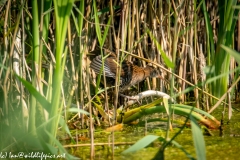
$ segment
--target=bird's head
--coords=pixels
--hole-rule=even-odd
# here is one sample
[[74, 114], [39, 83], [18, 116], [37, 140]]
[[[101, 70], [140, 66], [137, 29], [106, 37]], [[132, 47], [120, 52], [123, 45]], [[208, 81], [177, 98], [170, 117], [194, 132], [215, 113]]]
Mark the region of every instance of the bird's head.
[[160, 78], [161, 78], [161, 71], [158, 69], [150, 65], [147, 65], [146, 69], [147, 67], [150, 73], [150, 75], [149, 76], [153, 78], [153, 77]]

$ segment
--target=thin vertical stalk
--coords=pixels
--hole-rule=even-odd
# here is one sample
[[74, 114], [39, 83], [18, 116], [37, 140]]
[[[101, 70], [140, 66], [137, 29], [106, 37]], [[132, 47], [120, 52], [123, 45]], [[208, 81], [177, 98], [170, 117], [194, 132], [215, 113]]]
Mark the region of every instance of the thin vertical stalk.
[[[22, 40], [22, 53], [20, 71], [20, 76], [23, 78], [25, 78], [25, 67], [24, 63], [25, 61], [25, 43], [24, 38], [20, 39]], [[24, 90], [23, 85], [24, 84], [20, 83], [20, 91], [21, 107], [23, 112], [21, 113], [24, 114], [24, 109], [25, 105], [23, 104], [25, 103], [24, 98], [24, 92], [25, 94]], [[21, 21], [22, 29], [22, 37], [26, 36], [25, 35], [25, 31], [24, 24], [25, 26], [24, 17], [24, 11], [22, 8], [21, 13], [22, 11], [21, 15], [22, 14], [21, 20], [23, 21]], [[26, 127], [25, 127], [24, 116], [25, 115], [23, 115], [22, 116], [22, 124], [23, 124], [25, 128], [24, 129], [24, 132], [26, 132], [28, 128], [28, 123]], [[21, 4], [24, 5], [23, 0], [21, 0]]]
[[[134, 0], [135, 8], [137, 8], [136, 15], [136, 20], [135, 24], [133, 21], [132, 24], [132, 25], [136, 25], [136, 35], [138, 40], [141, 38], [140, 33], [141, 35], [140, 30], [140, 26], [141, 20], [139, 14], [140, 11], [139, 11], [138, 7], [139, 3], [138, 5], [138, 0]], [[147, 47], [144, 45], [141, 45], [141, 43], [144, 43], [142, 42], [137, 44], [138, 46], [137, 45], [138, 49], [138, 55], [141, 57], [143, 57], [143, 53], [142, 49], [143, 51], [142, 46], [143, 46], [143, 48]], [[146, 51], [146, 49], [143, 50]], [[145, 19], [146, 21], [146, 16]], [[147, 3], [146, 1], [145, 3]]]
[[[90, 116], [89, 114], [90, 122], [89, 121], [90, 125], [90, 129], [89, 127], [90, 131], [91, 145], [91, 150], [90, 155], [91, 159], [93, 158], [95, 153], [94, 152], [94, 130], [93, 123], [92, 119], [93, 121], [92, 112], [93, 114], [92, 109], [91, 103], [89, 103], [88, 104], [89, 112]], [[90, 78], [89, 74], [90, 72], [88, 67], [87, 66], [86, 76], [87, 82], [86, 80], [87, 86], [87, 88], [90, 88], [89, 81], [90, 83]], [[89, 91], [87, 94], [88, 100], [90, 102], [91, 100], [91, 96]]]
[[[77, 106], [81, 109], [83, 109], [84, 102], [83, 93], [84, 95], [83, 84], [83, 54], [84, 54], [83, 49], [84, 44], [82, 42], [82, 32], [83, 26], [84, 12], [85, 2], [86, 1], [82, 0], [79, 5], [79, 9], [81, 13], [82, 14], [79, 14], [78, 20], [79, 34], [78, 32], [79, 40], [80, 53], [79, 51], [80, 54], [79, 59], [80, 66], [79, 64], [79, 89], [80, 97], [79, 102], [80, 100], [80, 106]], [[85, 126], [84, 125], [84, 118], [82, 114], [80, 113], [79, 112], [79, 117], [81, 117], [81, 127]]]
[[[83, 82], [83, 68], [82, 63], [83, 65], [83, 53], [84, 53], [82, 49], [83, 49], [82, 45], [83, 45], [81, 40], [81, 36], [79, 36], [80, 51], [79, 62], [80, 63], [79, 68], [79, 87], [80, 97], [79, 102], [80, 100], [80, 104], [79, 108], [81, 109], [85, 109], [83, 108], [84, 104], [84, 97]], [[81, 113], [79, 116], [81, 117], [81, 127], [85, 126], [84, 125], [84, 117]]]
[[[42, 5], [43, 13], [41, 13], [41, 27], [42, 25], [40, 41], [41, 45], [41, 49], [40, 53], [42, 54], [41, 58], [42, 56], [46, 57], [47, 53], [47, 48], [46, 44], [48, 44], [48, 37], [49, 29], [50, 17], [51, 13], [50, 10], [52, 6], [52, 0], [44, 0]], [[51, 72], [52, 67], [49, 67], [48, 72], [49, 81], [48, 82], [47, 92], [46, 96], [49, 101], [51, 100], [52, 96], [50, 91], [52, 86], [52, 76]], [[45, 119], [48, 119], [48, 112], [44, 111]], [[42, 79], [44, 79], [45, 73], [44, 75], [44, 70], [47, 70], [43, 68], [43, 72], [38, 72], [43, 75]], [[44, 86], [41, 86], [41, 93], [43, 89], [42, 87]], [[44, 46], [43, 44], [43, 40], [45, 44]], [[53, 64], [48, 64], [51, 65]]]
[[[168, 38], [170, 46], [171, 46], [172, 42], [170, 36], [171, 35], [170, 32], [170, 27], [171, 29], [170, 25], [171, 19], [170, 21], [171, 16], [170, 18], [171, 12], [171, 6], [169, 1], [168, 4], [168, 25], [167, 30], [168, 34]], [[169, 133], [171, 121], [171, 118], [170, 113], [172, 112], [169, 112], [168, 118], [167, 127], [165, 138], [168, 139], [169, 139]], [[174, 82], [173, 74], [169, 75], [172, 77], [170, 83], [170, 94], [171, 98], [173, 96], [173, 92]], [[171, 108], [171, 103], [169, 106], [169, 111], [171, 110], [172, 106]], [[172, 61], [174, 65], [175, 60], [174, 62], [174, 58], [172, 58]], [[174, 73], [173, 70], [174, 72], [174, 68], [170, 70], [173, 71], [171, 72]], [[175, 20], [175, 24], [176, 26], [176, 21], [178, 20]], [[164, 151], [164, 148], [163, 149]]]
[[[112, 27], [113, 25], [112, 30], [114, 38], [114, 41], [116, 46], [117, 62], [119, 62], [119, 40], [118, 36], [119, 38], [119, 32], [117, 37], [115, 33], [114, 22], [114, 17], [112, 21], [111, 20]], [[116, 118], [115, 114], [117, 109], [116, 105], [117, 106], [118, 99], [118, 95], [115, 94], [118, 94], [117, 91], [116, 92], [118, 86], [115, 86], [114, 91], [114, 107], [115, 111], [114, 115]], [[110, 0], [110, 12], [112, 18], [114, 14], [114, 13], [112, 0]], [[111, 147], [112, 151], [113, 151], [114, 151], [114, 132], [112, 132], [112, 143]], [[117, 66], [116, 75], [118, 75], [118, 68]], [[117, 80], [116, 78], [115, 85], [119, 83], [117, 83], [118, 78]], [[113, 152], [112, 153], [112, 159], [114, 156], [114, 152]], [[116, 119], [113, 119], [113, 123], [115, 120]]]
[[[39, 90], [37, 81], [37, 77], [39, 66], [38, 67], [39, 63], [39, 29], [38, 24], [39, 26], [38, 9], [38, 5], [37, 0], [32, 0], [32, 12], [33, 18], [32, 23], [33, 41], [33, 57], [32, 62], [33, 66], [32, 73], [32, 85], [38, 90]], [[29, 131], [33, 134], [35, 135], [36, 133], [36, 116], [36, 99], [32, 94], [31, 96], [30, 114], [29, 121]]]
[[[193, 69], [194, 77], [193, 75], [194, 80], [194, 84], [197, 85], [198, 81], [197, 83], [197, 68], [196, 70], [197, 66], [196, 68], [197, 63], [196, 59], [197, 55], [197, 20], [196, 5], [196, 0], [193, 0], [192, 3], [194, 4], [190, 5], [193, 7], [191, 7], [192, 13], [194, 13], [193, 17], [194, 27], [193, 31], [194, 33], [194, 58]], [[199, 96], [198, 89], [195, 88], [194, 90], [196, 103], [196, 107], [199, 108]]]
[[[38, 52], [39, 52], [38, 56], [39, 56], [37, 61], [36, 70], [36, 85], [39, 92], [39, 93], [43, 95], [43, 85], [41, 79], [44, 79], [44, 69], [42, 67], [42, 57], [44, 56], [43, 49], [43, 48], [47, 48], [43, 45], [43, 41], [41, 40], [39, 40], [43, 38], [43, 30], [44, 22], [43, 24], [44, 18], [44, 1], [40, 1], [40, 11], [39, 15], [40, 19], [39, 28], [38, 32], [39, 32], [38, 38], [39, 44]], [[48, 115], [44, 116], [44, 111], [43, 107], [42, 107], [37, 103], [36, 107], [36, 111], [39, 113], [36, 116], [36, 126], [38, 126], [40, 125], [46, 121], [47, 116]], [[47, 39], [46, 37], [45, 41]], [[47, 113], [46, 111], [45, 113]]]

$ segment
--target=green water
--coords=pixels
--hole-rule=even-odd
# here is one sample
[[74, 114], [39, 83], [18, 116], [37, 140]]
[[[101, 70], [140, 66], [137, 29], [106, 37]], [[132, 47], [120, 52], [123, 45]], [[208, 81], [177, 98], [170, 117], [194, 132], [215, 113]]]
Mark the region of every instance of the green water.
[[[240, 113], [236, 110], [228, 123], [228, 118], [225, 114], [224, 123], [223, 134], [224, 135], [220, 136], [220, 130], [211, 130], [212, 136], [204, 135], [206, 150], [207, 159], [212, 160], [231, 160], [240, 159], [240, 142]], [[122, 155], [121, 152], [128, 148], [131, 145], [116, 145], [114, 149], [114, 159], [119, 160], [136, 160], [148, 160], [152, 159], [157, 152], [161, 144], [160, 142], [156, 141], [151, 145], [137, 152], [125, 155]], [[123, 131], [115, 132], [115, 142], [135, 142], [143, 137], [144, 137], [144, 127], [128, 126], [124, 126]], [[185, 128], [181, 133], [175, 140], [184, 147], [184, 149], [194, 157], [196, 157], [195, 151], [192, 138], [192, 133], [190, 128]], [[165, 157], [165, 160], [178, 160], [188, 159], [185, 154], [179, 149], [172, 145], [167, 147], [164, 153]], [[95, 159], [112, 159], [111, 147], [105, 146], [95, 146]], [[72, 147], [69, 151], [73, 153], [74, 155], [83, 159], [89, 159], [90, 152], [89, 147], [79, 147], [77, 149]], [[165, 136], [165, 128], [166, 127], [152, 124], [148, 124], [149, 128], [147, 133], [160, 136]], [[106, 143], [110, 141], [112, 136], [105, 132], [95, 132], [95, 143]], [[170, 132], [170, 137], [174, 135], [180, 128], [175, 127], [174, 130]], [[216, 115], [212, 114], [220, 121], [221, 115], [220, 114]], [[82, 143], [89, 143], [89, 141], [79, 142]], [[215, 112], [221, 113], [223, 111], [219, 110]]]

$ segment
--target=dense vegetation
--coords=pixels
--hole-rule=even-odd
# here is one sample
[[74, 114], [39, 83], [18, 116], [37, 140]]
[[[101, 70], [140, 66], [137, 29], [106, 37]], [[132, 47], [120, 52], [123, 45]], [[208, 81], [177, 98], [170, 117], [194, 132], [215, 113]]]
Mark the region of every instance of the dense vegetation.
[[[123, 128], [123, 123], [128, 124], [148, 114], [149, 121], [164, 121], [164, 119], [152, 118], [153, 113], [163, 113], [167, 115], [166, 121], [166, 137], [148, 136], [142, 139], [143, 145], [127, 150], [122, 154], [140, 149], [156, 139], [160, 140], [162, 145], [156, 157], [164, 159], [164, 149], [171, 143], [177, 145], [174, 139], [190, 120], [197, 158], [206, 159], [203, 136], [198, 122], [210, 128], [221, 128], [219, 121], [210, 115], [221, 103], [228, 106], [229, 120], [232, 115], [231, 102], [239, 99], [239, 65], [240, 57], [238, 51], [240, 50], [238, 12], [239, 7], [236, 0], [212, 1], [197, 1], [191, 0], [171, 1], [105, 1], [44, 0], [40, 1], [34, 0], [9, 1], [1, 0], [0, 5], [0, 99], [0, 142], [0, 151], [16, 153], [20, 151], [27, 153], [39, 151], [64, 156], [69, 159], [73, 158], [58, 140], [58, 134], [66, 134], [72, 139], [72, 143], [77, 143], [69, 130], [70, 126], [76, 126], [80, 131], [88, 128], [91, 142], [91, 152], [90, 157], [94, 157], [94, 127], [109, 127], [106, 131], [115, 131]], [[134, 87], [130, 88], [129, 96], [134, 96], [143, 91], [149, 90], [162, 91], [153, 93], [143, 92], [146, 98], [135, 100], [128, 99], [119, 110], [119, 86], [107, 87], [106, 79], [101, 83], [101, 75], [97, 76], [89, 67], [91, 56], [102, 55], [105, 59], [110, 52], [116, 53], [118, 58], [116, 62], [120, 69], [122, 60], [127, 60], [139, 66], [150, 64], [159, 69], [163, 79], [151, 78]], [[172, 129], [172, 114], [183, 116], [186, 120], [177, 134], [170, 138], [169, 133]], [[111, 152], [114, 156], [114, 143]], [[120, 84], [117, 79], [115, 84]], [[131, 105], [130, 110], [125, 110]], [[181, 105], [189, 103], [192, 105]]]

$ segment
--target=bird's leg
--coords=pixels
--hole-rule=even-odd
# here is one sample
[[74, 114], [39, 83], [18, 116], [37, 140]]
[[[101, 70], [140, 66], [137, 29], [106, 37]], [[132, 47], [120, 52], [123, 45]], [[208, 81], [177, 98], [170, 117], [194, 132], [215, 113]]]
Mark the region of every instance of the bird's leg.
[[133, 100], [137, 101], [139, 105], [141, 105], [140, 100], [139, 102], [138, 98], [136, 98], [129, 96], [119, 93], [119, 95], [125, 98], [127, 98], [127, 100]]

